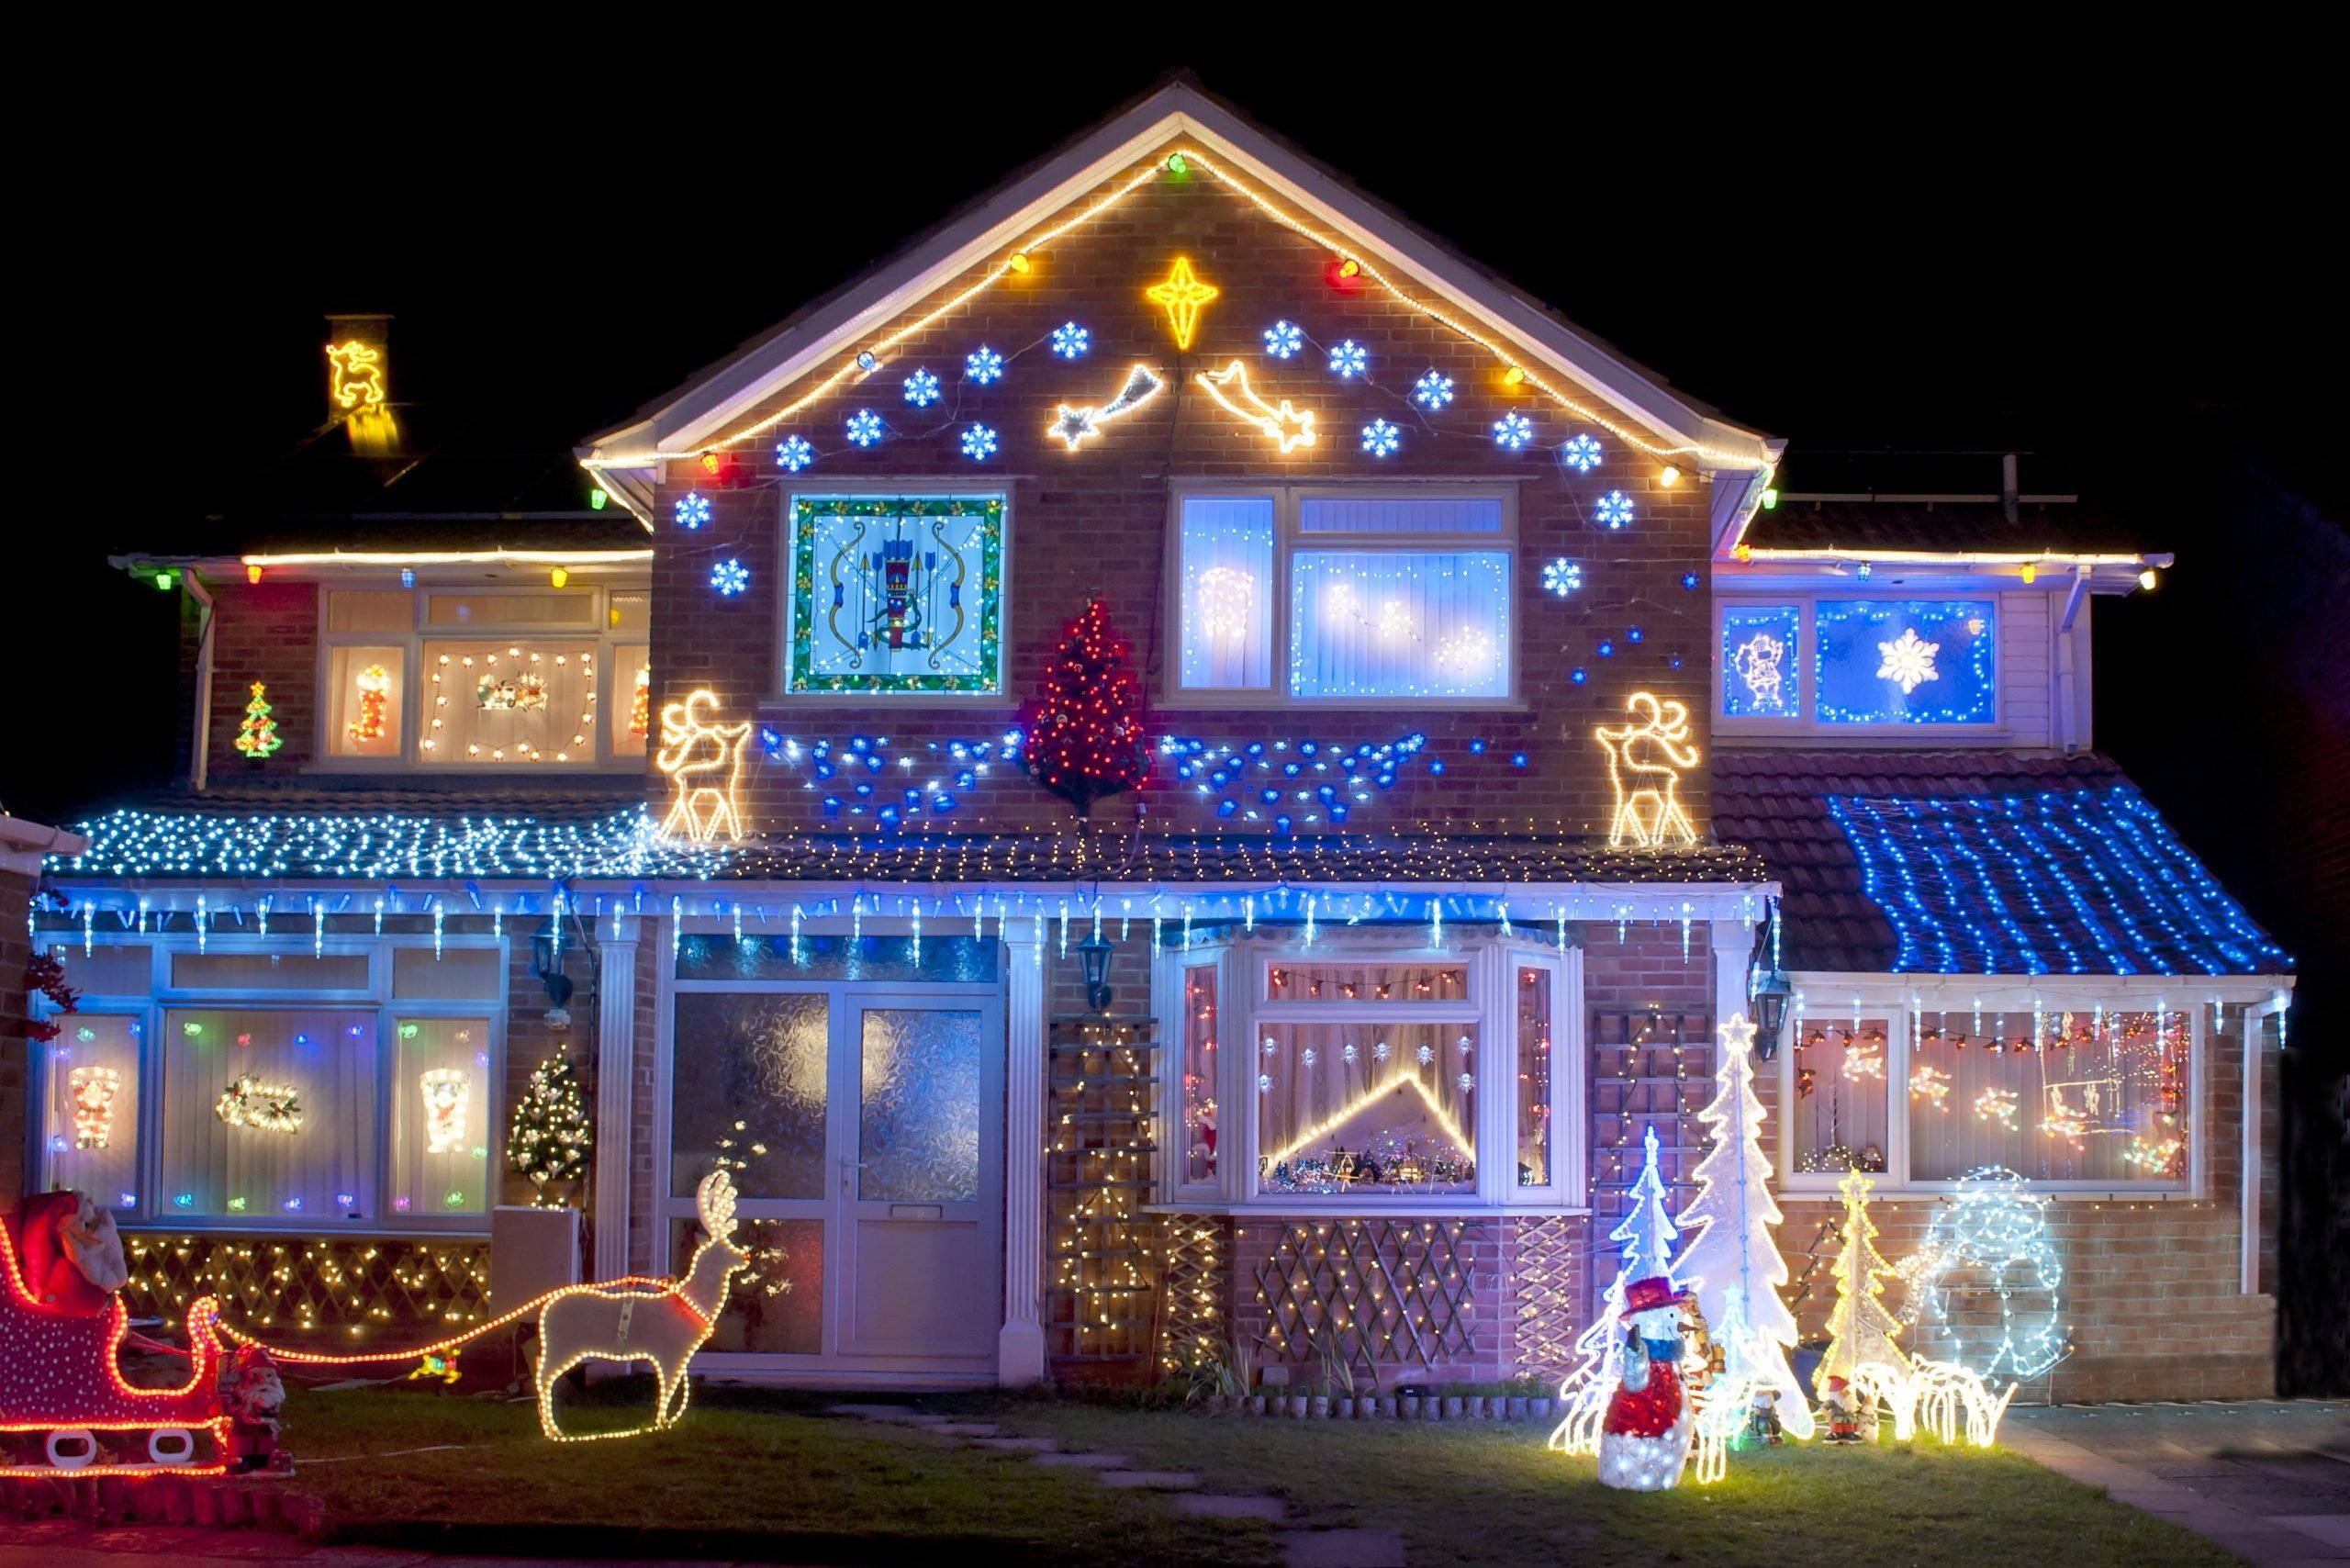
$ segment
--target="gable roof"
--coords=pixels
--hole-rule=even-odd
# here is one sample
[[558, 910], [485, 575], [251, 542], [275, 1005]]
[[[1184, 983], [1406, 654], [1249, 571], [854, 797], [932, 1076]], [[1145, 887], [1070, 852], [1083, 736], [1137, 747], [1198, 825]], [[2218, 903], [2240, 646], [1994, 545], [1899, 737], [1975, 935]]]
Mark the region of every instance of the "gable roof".
[[[816, 302], [643, 409], [633, 420], [588, 438], [579, 459], [645, 508], [661, 461], [744, 441], [772, 420], [740, 428], [760, 404], [811, 377], [848, 375], [871, 335], [973, 270], [983, 270], [982, 288], [1006, 274], [1011, 255], [1043, 247], [1051, 235], [1038, 232], [1080, 198], [1124, 176], [1149, 178], [1158, 165], [1139, 162], [1179, 140], [1210, 178], [1230, 186], [1283, 225], [1361, 266], [1364, 275], [1489, 348], [1503, 364], [1521, 359], [1534, 384], [1563, 399], [1587, 398], [1612, 408], [1623, 429], [1577, 404], [1574, 408], [1660, 455], [1676, 455], [1696, 468], [1755, 476], [1735, 492], [1758, 491], [1783, 444], [1725, 420], [1382, 206], [1192, 84], [1178, 80], [1149, 94], [826, 298]], [[1060, 226], [1072, 228], [1116, 200], [1125, 185]], [[1390, 278], [1356, 248], [1382, 256], [1395, 274]], [[1519, 352], [1508, 353], [1483, 335], [1506, 339]]]

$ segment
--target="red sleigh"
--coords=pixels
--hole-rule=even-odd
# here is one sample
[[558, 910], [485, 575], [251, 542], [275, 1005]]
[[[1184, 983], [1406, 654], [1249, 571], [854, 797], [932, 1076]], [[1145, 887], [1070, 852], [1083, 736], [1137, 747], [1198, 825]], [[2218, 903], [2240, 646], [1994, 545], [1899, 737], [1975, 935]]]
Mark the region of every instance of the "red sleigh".
[[[188, 1309], [189, 1376], [180, 1387], [154, 1389], [133, 1386], [122, 1375], [118, 1355], [129, 1330], [128, 1311], [118, 1293], [94, 1308], [65, 1291], [44, 1296], [27, 1284], [27, 1253], [44, 1252], [40, 1198], [30, 1198], [22, 1211], [0, 1224], [0, 1477], [223, 1473], [229, 1427], [217, 1386], [220, 1351], [216, 1335], [217, 1302], [200, 1297]], [[35, 1233], [29, 1245], [23, 1232], [28, 1224]]]

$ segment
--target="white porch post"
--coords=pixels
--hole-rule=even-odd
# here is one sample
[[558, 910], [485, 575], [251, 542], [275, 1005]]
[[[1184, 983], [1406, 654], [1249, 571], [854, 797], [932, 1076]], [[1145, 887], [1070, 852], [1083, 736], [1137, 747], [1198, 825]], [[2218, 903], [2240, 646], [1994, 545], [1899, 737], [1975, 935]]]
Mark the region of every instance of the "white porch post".
[[1753, 946], [1753, 928], [1742, 920], [1719, 918], [1709, 921], [1709, 944], [1714, 966], [1713, 984], [1716, 1043], [1718, 1048], [1718, 1029], [1734, 1015], [1750, 1013], [1746, 984], [1747, 964]]
[[595, 1144], [594, 1277], [604, 1281], [627, 1275], [630, 1207], [630, 1169], [632, 1137], [636, 927], [632, 923], [625, 935], [599, 935], [599, 975]]
[[1004, 1133], [1004, 1321], [999, 1336], [999, 1380], [1007, 1387], [1040, 1382], [1045, 1374], [1045, 1342], [1040, 1319], [1044, 1243], [1045, 1174], [1044, 1105], [1046, 1092], [1045, 980], [1041, 935], [1018, 934], [1008, 926], [1004, 937], [1008, 964], [1006, 1007], [1006, 1122]]

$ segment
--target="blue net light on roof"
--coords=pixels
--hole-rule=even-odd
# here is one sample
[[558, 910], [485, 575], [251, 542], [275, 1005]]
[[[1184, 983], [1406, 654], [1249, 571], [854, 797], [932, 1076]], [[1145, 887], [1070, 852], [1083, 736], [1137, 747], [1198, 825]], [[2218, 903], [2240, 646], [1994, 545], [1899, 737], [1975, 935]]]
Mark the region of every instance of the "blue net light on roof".
[[1898, 941], [1896, 972], [2012, 974], [2265, 974], [2287, 971], [2292, 961], [2219, 885], [2135, 790], [2117, 784], [2109, 789], [1951, 798], [1830, 796], [1827, 808], [1859, 859], [1864, 890], [1885, 914]]

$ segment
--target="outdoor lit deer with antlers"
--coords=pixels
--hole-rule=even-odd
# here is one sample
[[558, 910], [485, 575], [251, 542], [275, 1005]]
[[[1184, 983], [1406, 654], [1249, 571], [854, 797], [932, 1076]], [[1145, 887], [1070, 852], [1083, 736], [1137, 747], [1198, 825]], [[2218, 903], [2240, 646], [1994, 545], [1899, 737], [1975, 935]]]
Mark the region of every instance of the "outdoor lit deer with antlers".
[[655, 764], [673, 782], [674, 801], [660, 831], [666, 835], [682, 834], [696, 843], [712, 842], [722, 830], [731, 842], [745, 836], [736, 807], [744, 749], [753, 725], [747, 721], [730, 725], [712, 722], [717, 699], [710, 690], [697, 689], [683, 701], [666, 704], [661, 711], [662, 744]]
[[[1594, 732], [1606, 750], [1617, 802], [1608, 840], [1610, 847], [1661, 847], [1669, 843], [1694, 845], [1697, 834], [1677, 798], [1680, 771], [1696, 766], [1699, 753], [1691, 742], [1687, 706], [1677, 700], [1662, 700], [1644, 690], [1633, 694], [1627, 702], [1627, 712], [1641, 722], [1617, 728], [1600, 726]], [[1633, 775], [1632, 787], [1627, 789], [1627, 773]]]
[[[749, 1255], [734, 1242], [736, 1198], [730, 1174], [722, 1169], [703, 1179], [696, 1192], [697, 1210], [707, 1234], [682, 1279], [664, 1286], [621, 1282], [610, 1286], [582, 1286], [554, 1294], [541, 1311], [536, 1390], [543, 1431], [558, 1441], [630, 1436], [671, 1426], [683, 1415], [689, 1390], [686, 1377], [692, 1358], [711, 1335], [734, 1274], [747, 1267]], [[658, 1395], [651, 1427], [593, 1434], [565, 1434], [554, 1422], [554, 1386], [572, 1369], [588, 1361], [651, 1363], [658, 1379]]]

